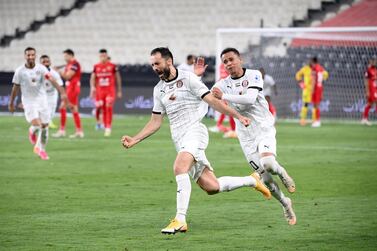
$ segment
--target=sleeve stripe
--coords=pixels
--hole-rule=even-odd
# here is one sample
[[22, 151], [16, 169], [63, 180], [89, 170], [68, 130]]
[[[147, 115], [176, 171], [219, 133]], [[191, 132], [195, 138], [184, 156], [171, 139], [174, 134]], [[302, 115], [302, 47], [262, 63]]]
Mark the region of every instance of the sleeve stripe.
[[201, 98], [202, 100], [206, 95], [210, 94], [210, 91], [208, 91], [202, 95]]
[[257, 89], [258, 91], [262, 91], [263, 89], [263, 88], [256, 86], [251, 86], [247, 88], [250, 89]]
[[152, 111], [153, 114], [161, 114], [161, 112]]

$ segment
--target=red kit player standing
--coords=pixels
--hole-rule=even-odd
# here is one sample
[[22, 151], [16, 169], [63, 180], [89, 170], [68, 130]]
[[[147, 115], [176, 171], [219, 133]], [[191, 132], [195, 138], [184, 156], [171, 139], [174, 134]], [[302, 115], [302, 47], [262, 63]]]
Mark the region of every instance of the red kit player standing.
[[313, 110], [313, 114], [314, 112], [312, 127], [319, 127], [321, 126], [320, 117], [320, 106], [319, 108], [322, 99], [323, 93], [323, 81], [328, 79], [329, 74], [328, 73], [319, 63], [317, 57], [313, 57], [311, 60], [310, 64], [312, 71], [313, 89], [314, 87], [312, 94], [312, 102], [314, 107]]
[[373, 59], [369, 61], [369, 64], [367, 70], [365, 73], [365, 88], [367, 103], [364, 109], [363, 117], [361, 123], [370, 126], [371, 124], [369, 120], [368, 119], [369, 111], [373, 105], [374, 104], [376, 104], [376, 105], [375, 109], [377, 113], [377, 60]]
[[[63, 52], [64, 54], [64, 59], [67, 63], [64, 70], [60, 70], [59, 73], [65, 81], [66, 91], [69, 103], [68, 106], [72, 112], [75, 126], [76, 130], [75, 134], [71, 135], [70, 134], [70, 138], [83, 138], [84, 134], [81, 125], [80, 117], [78, 109], [79, 101], [80, 89], [81, 67], [78, 61], [74, 58], [74, 52], [70, 49], [68, 49]], [[66, 119], [66, 110], [67, 104], [64, 102], [62, 102], [60, 108], [61, 119], [60, 128], [57, 133], [53, 134], [53, 137], [63, 137], [66, 135], [65, 131]]]
[[100, 49], [99, 54], [100, 62], [94, 65], [94, 68], [90, 78], [91, 90], [91, 97], [94, 98], [96, 97], [99, 107], [103, 112], [103, 121], [105, 128], [105, 136], [107, 137], [111, 135], [111, 127], [112, 123], [113, 107], [115, 99], [115, 81], [117, 84], [117, 97], [120, 98], [122, 97], [122, 86], [121, 77], [118, 70], [117, 66], [109, 61], [109, 58], [106, 49]]

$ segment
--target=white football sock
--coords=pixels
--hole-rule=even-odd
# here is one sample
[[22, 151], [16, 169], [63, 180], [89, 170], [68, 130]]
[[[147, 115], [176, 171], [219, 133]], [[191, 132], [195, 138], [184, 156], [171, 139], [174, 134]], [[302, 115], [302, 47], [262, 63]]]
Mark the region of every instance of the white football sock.
[[185, 223], [186, 221], [186, 214], [188, 209], [191, 191], [191, 184], [190, 179], [188, 173], [184, 173], [176, 176], [177, 188], [177, 194], [176, 198], [177, 204], [177, 213], [175, 218], [179, 221]]
[[41, 129], [41, 127], [39, 126], [31, 125], [29, 129], [29, 132], [30, 130], [32, 134], [36, 134], [39, 132], [37, 131]]
[[272, 175], [269, 173], [268, 172], [264, 172], [262, 175], [262, 178], [265, 184], [269, 189], [273, 197], [279, 201], [284, 207], [287, 205], [286, 202], [286, 198], [282, 191], [280, 189], [278, 185], [273, 179]]
[[218, 180], [220, 188], [219, 192], [226, 192], [234, 190], [238, 188], [247, 186], [248, 187], [255, 187], [256, 185], [256, 180], [252, 176], [238, 177], [225, 176], [223, 177], [218, 178]]
[[37, 140], [35, 146], [39, 148], [40, 149], [42, 149], [42, 142], [41, 144], [42, 136], [42, 131], [40, 127], [39, 130], [38, 130], [34, 133], [38, 134], [35, 136], [37, 136]]
[[260, 162], [263, 168], [269, 172], [279, 175], [281, 178], [286, 172], [286, 170], [276, 161], [275, 156], [265, 156], [267, 157], [262, 157], [260, 160]]
[[41, 133], [41, 149], [44, 150], [45, 150], [46, 144], [47, 146], [48, 138], [48, 127], [44, 127], [46, 128], [42, 128]]

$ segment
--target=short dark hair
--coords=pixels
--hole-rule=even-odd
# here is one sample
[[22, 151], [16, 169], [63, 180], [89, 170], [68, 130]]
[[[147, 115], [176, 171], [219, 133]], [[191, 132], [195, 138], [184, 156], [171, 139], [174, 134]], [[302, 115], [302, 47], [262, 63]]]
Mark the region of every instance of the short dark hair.
[[40, 60], [45, 58], [49, 58], [49, 56], [45, 54], [41, 56], [40, 55]]
[[67, 49], [62, 52], [70, 55], [73, 56], [74, 56], [74, 51], [71, 49]]
[[105, 49], [101, 49], [100, 48], [99, 53], [107, 53], [107, 50]]
[[36, 51], [36, 49], [32, 47], [28, 47], [24, 50], [24, 54], [28, 51], [32, 51], [30, 50]]
[[311, 60], [313, 63], [318, 63], [318, 58], [316, 57], [312, 57]]
[[225, 54], [229, 52], [234, 52], [237, 56], [241, 56], [240, 55], [239, 51], [235, 48], [231, 47], [227, 47], [229, 48], [226, 48], [221, 52], [220, 57], [221, 57]]
[[193, 60], [191, 59], [195, 58], [195, 56], [191, 54], [187, 55], [187, 59], [186, 57], [187, 61], [189, 60]]
[[172, 59], [172, 63], [174, 61], [173, 56], [171, 52], [168, 47], [158, 47], [154, 49], [153, 49], [150, 54], [151, 56], [157, 54], [155, 53], [160, 53], [163, 58], [168, 59]]

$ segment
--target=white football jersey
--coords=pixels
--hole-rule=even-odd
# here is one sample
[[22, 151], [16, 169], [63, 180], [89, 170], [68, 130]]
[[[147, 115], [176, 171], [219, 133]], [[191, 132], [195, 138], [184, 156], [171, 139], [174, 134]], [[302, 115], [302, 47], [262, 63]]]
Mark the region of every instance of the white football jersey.
[[259, 92], [255, 103], [251, 105], [235, 104], [237, 103], [228, 102], [228, 104], [242, 115], [251, 119], [250, 125], [246, 127], [239, 122], [239, 120], [235, 120], [237, 125], [236, 128], [238, 136], [240, 141], [253, 141], [264, 134], [264, 132], [274, 132], [274, 119], [268, 108], [268, 104], [263, 93], [263, 81], [261, 73], [257, 70], [244, 69], [244, 73], [241, 78], [233, 79], [230, 76], [217, 82], [214, 86], [219, 88], [224, 93], [232, 95], [242, 95], [246, 93], [248, 88], [253, 88], [258, 89]]
[[12, 83], [20, 85], [21, 89], [22, 96], [22, 103], [27, 105], [30, 104], [34, 104], [42, 102], [45, 102], [46, 98], [46, 89], [44, 85], [45, 76], [48, 72], [47, 68], [43, 65], [36, 63], [34, 68], [30, 69], [23, 65], [17, 68], [13, 77]]
[[209, 89], [205, 85], [196, 75], [190, 72], [177, 69], [177, 74], [176, 78], [168, 82], [161, 80], [159, 82], [154, 88], [154, 102], [153, 113], [162, 114], [166, 114], [169, 120], [172, 137], [174, 141], [179, 141], [189, 129], [200, 124], [202, 119], [208, 111], [208, 105], [201, 99], [206, 95], [210, 93]]
[[275, 84], [275, 82], [273, 78], [272, 77], [272, 76], [265, 74], [264, 79], [264, 83], [263, 92], [265, 96], [271, 96], [272, 94], [272, 88]]
[[[44, 80], [45, 84], [46, 92], [48, 96], [53, 96], [58, 94], [58, 91], [49, 80], [46, 79]], [[62, 78], [61, 78], [59, 73], [54, 70], [55, 69], [50, 68], [49, 71], [51, 75], [56, 81], [60, 86], [63, 86], [63, 82]]]

